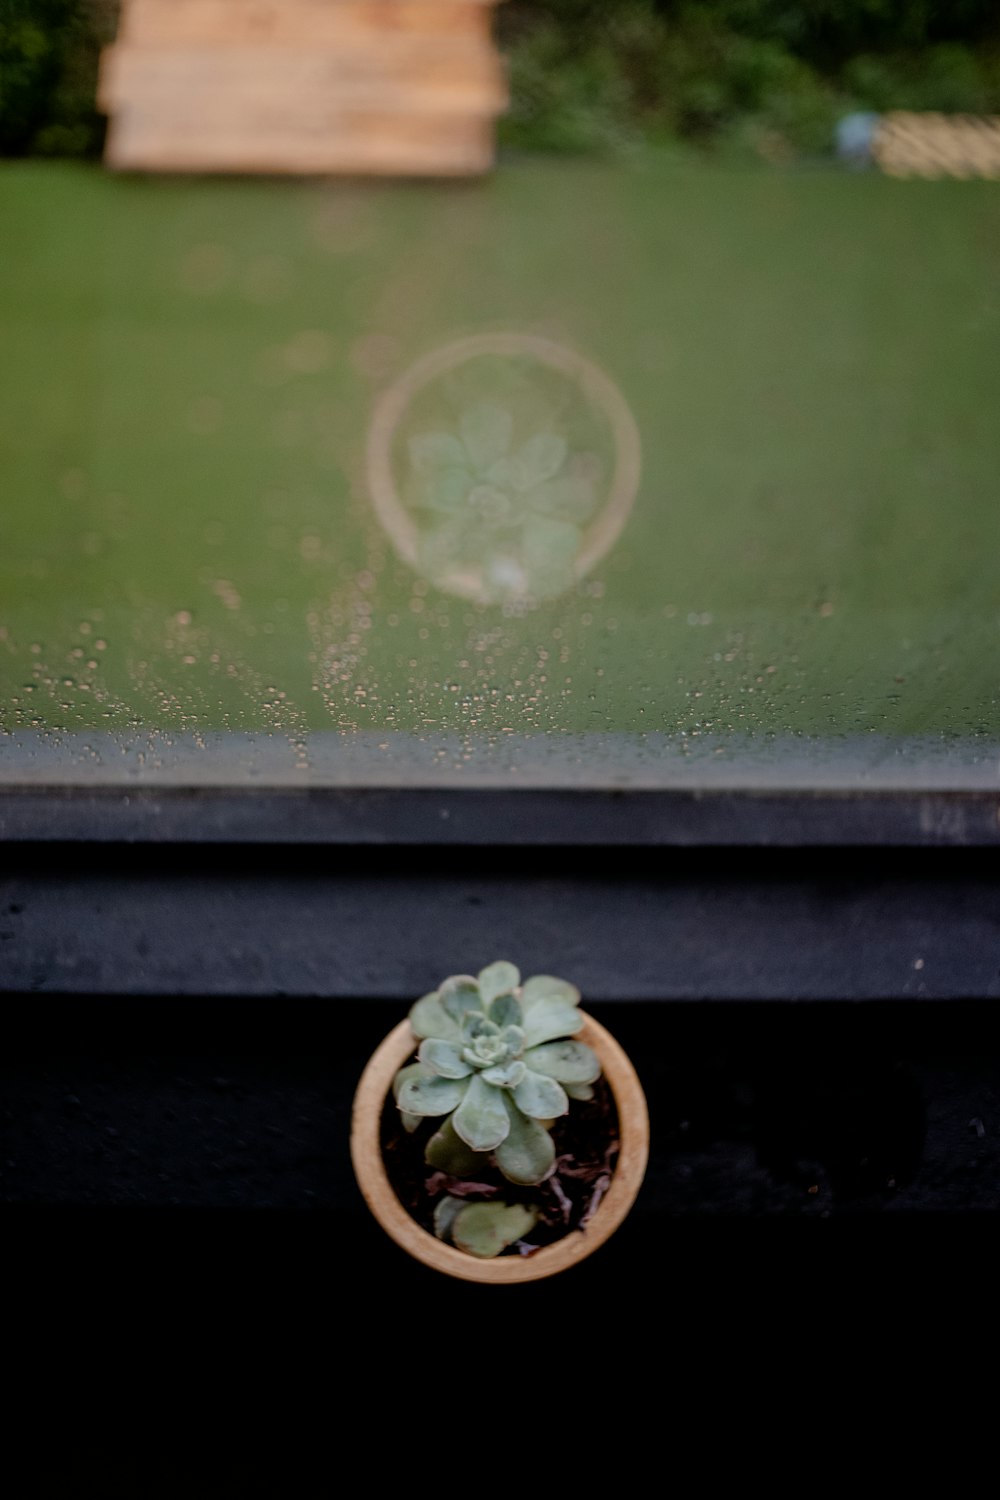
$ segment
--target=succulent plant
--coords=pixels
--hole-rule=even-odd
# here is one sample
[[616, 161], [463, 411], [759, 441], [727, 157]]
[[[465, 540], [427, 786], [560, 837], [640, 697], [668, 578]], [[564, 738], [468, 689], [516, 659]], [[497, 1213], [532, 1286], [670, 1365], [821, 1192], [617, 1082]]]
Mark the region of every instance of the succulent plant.
[[572, 1038], [583, 1024], [576, 987], [552, 976], [534, 976], [521, 984], [519, 970], [509, 962], [495, 962], [477, 976], [456, 975], [414, 1004], [409, 1017], [419, 1043], [418, 1060], [398, 1072], [393, 1091], [406, 1129], [413, 1131], [424, 1117], [447, 1117], [426, 1145], [425, 1158], [430, 1165], [453, 1176], [467, 1177], [481, 1168], [483, 1157], [492, 1154], [501, 1173], [515, 1184], [539, 1184], [553, 1168], [556, 1150], [548, 1126], [569, 1110], [570, 1099], [588, 1100], [601, 1068], [593, 1049]]
[[483, 1259], [494, 1258], [529, 1232], [540, 1218], [539, 1211], [534, 1205], [517, 1203], [509, 1205], [499, 1200], [470, 1202], [448, 1194], [439, 1201], [434, 1214], [435, 1233], [439, 1239], [451, 1240], [459, 1249]]

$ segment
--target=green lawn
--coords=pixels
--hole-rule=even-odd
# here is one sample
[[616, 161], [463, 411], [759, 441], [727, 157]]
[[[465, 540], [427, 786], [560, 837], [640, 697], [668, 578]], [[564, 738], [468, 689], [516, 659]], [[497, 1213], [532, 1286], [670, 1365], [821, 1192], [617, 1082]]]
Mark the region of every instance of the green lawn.
[[[666, 731], [669, 735], [996, 736], [1000, 652], [1000, 188], [988, 182], [903, 182], [831, 171], [724, 170], [653, 153], [628, 166], [525, 161], [472, 185], [384, 185], [117, 179], [83, 166], [7, 163], [0, 170], [0, 726], [12, 729], [276, 730], [295, 738], [317, 729], [439, 731]], [[623, 393], [642, 436], [642, 481], [618, 543], [569, 591], [527, 609], [449, 596], [397, 558], [369, 502], [364, 441], [377, 393], [430, 349], [495, 329], [544, 336], [594, 361]]]

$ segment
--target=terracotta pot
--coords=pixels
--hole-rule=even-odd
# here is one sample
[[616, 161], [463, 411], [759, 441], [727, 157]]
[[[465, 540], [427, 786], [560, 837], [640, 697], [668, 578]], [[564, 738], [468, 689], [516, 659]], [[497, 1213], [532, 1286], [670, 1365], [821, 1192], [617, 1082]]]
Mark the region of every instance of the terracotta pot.
[[409, 1021], [405, 1019], [388, 1034], [368, 1062], [355, 1095], [352, 1119], [351, 1152], [355, 1173], [366, 1202], [384, 1229], [402, 1248], [426, 1265], [461, 1279], [487, 1283], [512, 1283], [542, 1279], [578, 1263], [604, 1243], [625, 1218], [641, 1186], [648, 1157], [649, 1124], [645, 1096], [632, 1064], [612, 1035], [592, 1018], [584, 1016], [585, 1024], [576, 1037], [596, 1050], [618, 1112], [621, 1149], [611, 1184], [586, 1229], [569, 1231], [563, 1238], [528, 1257], [506, 1256], [482, 1261], [441, 1241], [419, 1225], [399, 1201], [388, 1179], [380, 1148], [380, 1128], [383, 1111], [396, 1071], [413, 1058], [416, 1047]]

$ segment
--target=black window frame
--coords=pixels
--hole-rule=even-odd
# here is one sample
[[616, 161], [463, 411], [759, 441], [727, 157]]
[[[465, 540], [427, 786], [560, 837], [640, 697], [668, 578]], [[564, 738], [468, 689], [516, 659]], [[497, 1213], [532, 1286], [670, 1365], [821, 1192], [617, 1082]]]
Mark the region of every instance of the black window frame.
[[5, 992], [233, 994], [408, 997], [452, 950], [473, 963], [485, 944], [546, 968], [572, 968], [584, 991], [596, 999], [985, 999], [1000, 992], [994, 847], [1000, 842], [1000, 792], [771, 792], [422, 787], [278, 788], [18, 787], [0, 789], [0, 839], [5, 847], [6, 929], [0, 987]]

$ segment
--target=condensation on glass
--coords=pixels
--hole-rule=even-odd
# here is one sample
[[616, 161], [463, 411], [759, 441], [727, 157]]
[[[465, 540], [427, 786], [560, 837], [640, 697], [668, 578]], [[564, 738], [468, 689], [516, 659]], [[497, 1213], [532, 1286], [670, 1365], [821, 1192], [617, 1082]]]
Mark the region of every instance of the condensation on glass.
[[0, 300], [6, 351], [0, 371], [0, 780], [23, 781], [690, 783], [995, 785], [997, 778], [998, 565], [1000, 202], [992, 183], [903, 183], [824, 170], [741, 171], [650, 156], [611, 164], [510, 160], [488, 181], [462, 185], [121, 179], [67, 164], [10, 163], [0, 179]]

